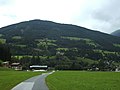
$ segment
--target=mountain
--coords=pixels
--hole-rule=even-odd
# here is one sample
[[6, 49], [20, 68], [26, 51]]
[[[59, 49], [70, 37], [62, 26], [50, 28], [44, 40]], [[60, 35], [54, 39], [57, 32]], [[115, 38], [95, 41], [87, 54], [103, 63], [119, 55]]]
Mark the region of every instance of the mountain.
[[[113, 70], [120, 62], [120, 38], [115, 36], [88, 29], [86, 28], [74, 25], [66, 24], [62, 24], [49, 21], [37, 20], [31, 20], [29, 21], [22, 22], [1, 28], [0, 29], [0, 45], [5, 45], [9, 46], [12, 56], [12, 62], [17, 62], [19, 61], [24, 67], [25, 65], [27, 69], [29, 65], [35, 64], [46, 65], [47, 65], [51, 67], [55, 67], [57, 69], [85, 69], [93, 68], [97, 67], [101, 68], [100, 70], [110, 69], [110, 66]], [[25, 58], [26, 54], [28, 56]]]
[[110, 34], [116, 36], [120, 37], [120, 30], [117, 30], [113, 32]]
[[[47, 43], [52, 45], [47, 45], [51, 48], [54, 47], [55, 49], [60, 48], [73, 48], [73, 47], [81, 49], [99, 49], [113, 51], [120, 51], [120, 49], [113, 44], [120, 44], [120, 38], [110, 35], [96, 31], [94, 31], [81, 27], [73, 25], [65, 24], [61, 24], [49, 21], [35, 20], [30, 20], [32, 21], [27, 21], [11, 25], [6, 27], [0, 28], [0, 37], [3, 42], [5, 40], [7, 44], [9, 44], [12, 49], [14, 54], [33, 54], [29, 52], [32, 50], [38, 50], [39, 52], [38, 48], [42, 46], [40, 45]], [[16, 49], [20, 49], [21, 47], [21, 51], [20, 51]], [[22, 49], [23, 48], [25, 49]]]
[[41, 51], [45, 51], [46, 49], [51, 53], [49, 54], [54, 54], [60, 49], [66, 49], [77, 48], [78, 50], [82, 49], [83, 50], [91, 49], [100, 50], [112, 51], [112, 52], [116, 51], [116, 52], [120, 51], [120, 48], [118, 47], [120, 43], [120, 38], [110, 35], [96, 31], [90, 30], [79, 26], [67, 24], [61, 24], [49, 21], [37, 20], [30, 20], [32, 21], [27, 21], [11, 25], [6, 27], [0, 28], [0, 39], [2, 42], [6, 42], [11, 48], [11, 51], [13, 55], [32, 55], [38, 53], [36, 54], [41, 54]]

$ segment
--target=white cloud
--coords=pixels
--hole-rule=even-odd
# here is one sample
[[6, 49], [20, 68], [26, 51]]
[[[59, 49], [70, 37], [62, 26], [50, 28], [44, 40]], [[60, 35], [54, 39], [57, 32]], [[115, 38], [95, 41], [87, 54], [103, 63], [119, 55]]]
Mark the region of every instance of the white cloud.
[[[8, 25], [6, 24], [10, 22], [6, 22], [7, 18], [9, 20], [8, 18], [13, 19], [14, 24], [16, 22], [27, 20], [36, 19], [42, 19], [54, 21], [64, 23], [71, 23], [73, 16], [77, 14], [79, 10], [80, 7], [82, 7], [82, 3], [85, 1], [81, 0], [70, 0], [72, 1], [68, 0], [13, 0], [14, 2], [15, 3], [11, 5], [13, 6], [9, 6], [1, 7], [0, 8], [2, 11], [0, 14], [0, 19], [3, 18], [3, 15], [7, 15], [5, 16], [4, 17], [5, 20], [4, 20], [3, 24]], [[16, 16], [15, 18], [9, 17], [11, 16]]]
[[48, 20], [57, 22], [64, 23], [74, 24], [86, 27], [91, 29], [95, 29], [100, 30], [100, 31], [109, 33], [113, 31], [114, 30], [118, 30], [116, 29], [120, 28], [119, 23], [120, 23], [119, 19], [120, 19], [119, 15], [120, 9], [119, 10], [120, 6], [119, 7], [120, 1], [118, 0], [0, 0], [0, 27], [23, 21], [29, 20], [36, 19]]
[[52, 20], [59, 22], [69, 22], [76, 13], [81, 5], [83, 1], [81, 0], [75, 0], [77, 1], [73, 0], [75, 1], [71, 0], [72, 1], [68, 0], [70, 1], [66, 0], [67, 1], [63, 0], [25, 0], [24, 4], [22, 1], [17, 2], [19, 1], [16, 2], [16, 6], [14, 6], [18, 9], [14, 9], [14, 14], [15, 12], [18, 17], [26, 19], [37, 18]]

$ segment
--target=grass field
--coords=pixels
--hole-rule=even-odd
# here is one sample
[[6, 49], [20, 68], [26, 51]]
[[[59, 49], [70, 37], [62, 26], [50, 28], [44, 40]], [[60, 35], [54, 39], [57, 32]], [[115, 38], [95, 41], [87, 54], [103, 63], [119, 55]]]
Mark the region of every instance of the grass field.
[[0, 67], [0, 71], [15, 71], [13, 69]]
[[74, 71], [60, 71], [53, 73], [54, 74], [48, 76], [46, 79], [48, 85], [50, 89], [51, 90], [120, 90], [120, 73], [118, 72], [90, 72]]
[[16, 85], [21, 82], [29, 78], [34, 76], [39, 75], [42, 73], [40, 72], [33, 72], [19, 71], [10, 70], [2, 68], [0, 68], [0, 90], [9, 90]]

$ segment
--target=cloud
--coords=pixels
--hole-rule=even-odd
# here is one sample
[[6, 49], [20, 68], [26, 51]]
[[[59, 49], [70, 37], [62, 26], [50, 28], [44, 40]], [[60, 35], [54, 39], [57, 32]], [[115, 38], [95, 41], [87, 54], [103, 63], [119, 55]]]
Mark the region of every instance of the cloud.
[[7, 3], [7, 1], [5, 0], [0, 0], [0, 6], [8, 4]]
[[119, 17], [120, 11], [120, 1], [118, 0], [23, 0], [0, 0], [0, 18], [1, 22], [0, 23], [0, 27], [23, 21], [34, 19], [40, 19], [53, 21], [63, 23], [74, 24], [88, 28], [101, 31], [103, 32], [110, 33], [115, 30], [119, 29], [120, 27], [119, 22], [120, 24], [120, 15]]
[[38, 18], [52, 20], [54, 21], [67, 23], [70, 22], [70, 21], [76, 13], [78, 10], [78, 8], [82, 6], [82, 4], [83, 0], [72, 0], [68, 2], [68, 0], [25, 0], [24, 4], [22, 1], [16, 1], [16, 6], [14, 6], [18, 9], [14, 9], [13, 12], [14, 13], [19, 17], [22, 18], [27, 19], [34, 18]]
[[[95, 12], [92, 16], [93, 19], [100, 21], [100, 22], [106, 24], [101, 27], [101, 28], [105, 29], [107, 32], [111, 32], [116, 29], [116, 31], [119, 27], [120, 29], [120, 4], [119, 6], [120, 2], [119, 0], [107, 0], [108, 4], [107, 2], [106, 5], [100, 9]], [[110, 27], [105, 26], [107, 23], [109, 26]]]
[[13, 3], [13, 0], [0, 0], [0, 6], [5, 6], [9, 5]]
[[[67, 0], [23, 0], [25, 1], [21, 0], [14, 0], [14, 4], [11, 4], [13, 5], [8, 7], [6, 6], [7, 7], [2, 7], [0, 8], [2, 11], [0, 15], [0, 19], [1, 18], [4, 16], [5, 21], [7, 19], [9, 18], [14, 20], [14, 23], [17, 22], [29, 20], [34, 19], [38, 19], [49, 20], [62, 23], [72, 23], [72, 18], [76, 15], [79, 10], [80, 7], [82, 7], [82, 3], [85, 1], [81, 0], [69, 0], [71, 1]], [[12, 16], [17, 16], [14, 18], [10, 16]], [[7, 24], [8, 22], [3, 21]], [[12, 21], [11, 23], [13, 23]], [[6, 19], [5, 18], [6, 16]]]
[[[101, 2], [101, 4], [99, 4], [100, 6], [101, 7], [94, 10], [93, 9], [91, 14], [90, 12], [90, 17], [89, 17], [91, 21], [91, 23], [94, 23], [89, 27], [92, 28], [97, 29], [104, 32], [110, 33], [114, 31], [115, 30], [119, 29], [120, 27], [120, 4], [119, 6], [120, 2], [119, 0], [105, 0], [105, 2]], [[86, 22], [87, 24], [87, 21]]]

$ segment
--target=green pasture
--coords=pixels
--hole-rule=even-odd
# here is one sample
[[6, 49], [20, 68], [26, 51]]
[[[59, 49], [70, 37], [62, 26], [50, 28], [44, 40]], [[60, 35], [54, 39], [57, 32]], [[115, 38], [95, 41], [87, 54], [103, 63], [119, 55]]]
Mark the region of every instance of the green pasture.
[[12, 39], [17, 40], [19, 40], [23, 38], [20, 36], [15, 36], [13, 37], [12, 38]]
[[94, 51], [96, 52], [108, 54], [115, 54], [115, 52], [112, 52], [103, 50], [95, 49]]
[[70, 49], [66, 48], [58, 48], [55, 50], [60, 51], [68, 51]]
[[0, 68], [0, 89], [3, 90], [9, 90], [19, 83], [31, 77], [38, 75], [39, 75], [43, 72], [32, 72], [20, 71], [16, 71], [4, 68]]
[[62, 37], [60, 38], [71, 40], [78, 41], [83, 40], [81, 41], [85, 41], [86, 44], [96, 47], [99, 46], [101, 46], [93, 41], [93, 40], [85, 38], [72, 37]]
[[0, 43], [5, 44], [6, 43], [6, 39], [4, 39], [0, 38]]
[[77, 57], [77, 61], [80, 61], [85, 62], [89, 64], [94, 64], [99, 62], [97, 61], [85, 58]]
[[36, 45], [39, 47], [44, 46], [42, 47], [47, 46], [58, 46], [55, 44], [56, 40], [51, 40], [47, 38], [45, 39], [37, 39], [34, 41], [40, 42]]
[[13, 69], [0, 67], [0, 71], [15, 71]]
[[42, 42], [56, 42], [56, 40], [52, 40], [50, 39], [47, 38], [43, 39], [35, 39], [35, 41]]
[[114, 46], [120, 48], [120, 44], [113, 44]]
[[39, 47], [43, 47], [54, 46], [58, 46], [56, 44], [49, 42], [40, 42], [36, 45]]
[[50, 89], [51, 90], [120, 90], [120, 73], [118, 72], [93, 72], [77, 71], [58, 71], [56, 72], [51, 75], [50, 75], [46, 78], [47, 84]]
[[0, 34], [0, 37], [4, 36], [2, 35], [4, 34]]
[[[27, 58], [25, 57], [30, 58], [34, 57], [30, 55], [18, 55], [16, 56], [11, 56], [11, 58], [16, 58], [18, 59]], [[39, 56], [40, 59], [46, 59], [48, 57], [46, 56]], [[36, 59], [38, 56], [34, 56]], [[53, 56], [49, 57], [51, 58], [55, 57]]]
[[75, 40], [81, 40], [81, 38], [75, 37], [62, 37], [64, 36], [60, 37], [64, 39]]
[[19, 45], [21, 44], [17, 45], [12, 45], [14, 46], [24, 48], [28, 46], [26, 45], [21, 45], [23, 44]]
[[93, 40], [85, 38], [73, 37], [66, 37], [62, 36], [61, 38], [71, 40], [82, 40], [87, 42], [91, 42]]

